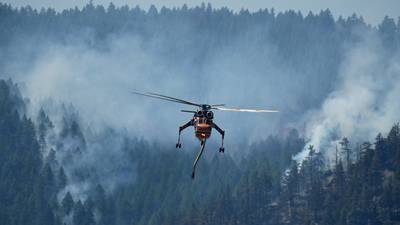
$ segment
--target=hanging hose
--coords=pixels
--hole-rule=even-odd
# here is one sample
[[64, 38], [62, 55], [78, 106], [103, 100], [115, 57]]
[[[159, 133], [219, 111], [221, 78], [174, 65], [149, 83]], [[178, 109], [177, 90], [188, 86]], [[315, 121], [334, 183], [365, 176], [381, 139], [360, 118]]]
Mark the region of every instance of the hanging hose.
[[194, 163], [193, 166], [192, 174], [192, 178], [193, 180], [195, 176], [195, 172], [197, 164], [202, 154], [205, 147], [206, 140], [202, 140], [201, 143], [201, 145], [199, 153], [198, 153]]

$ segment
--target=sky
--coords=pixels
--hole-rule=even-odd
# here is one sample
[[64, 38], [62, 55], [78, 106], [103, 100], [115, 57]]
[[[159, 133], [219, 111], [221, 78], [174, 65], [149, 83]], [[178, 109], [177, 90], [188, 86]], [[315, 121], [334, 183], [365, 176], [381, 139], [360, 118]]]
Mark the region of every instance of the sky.
[[[210, 0], [209, 2], [216, 8], [226, 6], [236, 11], [245, 8], [252, 11], [256, 11], [261, 8], [273, 8], [278, 11], [283, 11], [291, 9], [298, 11], [299, 10], [306, 15], [309, 11], [318, 12], [323, 9], [329, 8], [336, 18], [341, 15], [346, 17], [356, 13], [363, 16], [364, 20], [373, 25], [379, 24], [386, 15], [396, 19], [400, 16], [400, 0], [337, 0], [332, 1], [324, 0], [239, 0]], [[35, 8], [50, 7], [60, 10], [77, 6], [82, 7], [90, 1], [74, 0], [3, 0], [2, 2], [8, 3], [16, 7], [30, 5]], [[206, 1], [190, 0], [112, 0], [113, 3], [118, 6], [123, 5], [134, 6], [138, 5], [146, 9], [153, 3], [158, 8], [164, 6], [172, 7], [175, 6], [181, 6], [184, 4], [191, 6], [199, 5]], [[93, 4], [100, 4], [108, 6], [111, 0], [93, 0]]]

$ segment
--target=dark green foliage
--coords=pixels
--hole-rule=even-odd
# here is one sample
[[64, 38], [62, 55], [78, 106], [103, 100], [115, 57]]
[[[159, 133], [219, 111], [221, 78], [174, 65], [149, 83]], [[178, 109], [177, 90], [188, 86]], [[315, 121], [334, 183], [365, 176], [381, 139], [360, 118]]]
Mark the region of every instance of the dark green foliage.
[[[305, 143], [296, 130], [289, 131], [285, 137], [271, 136], [242, 150], [249, 155], [234, 159], [228, 154], [210, 154], [200, 164], [197, 178], [193, 182], [189, 176], [193, 154], [150, 144], [138, 139], [126, 137], [122, 150], [128, 153], [127, 161], [136, 166], [131, 176], [120, 175], [129, 181], [112, 188], [99, 177], [84, 197], [74, 196], [76, 203], [68, 189], [77, 180], [90, 183], [90, 178], [98, 175], [89, 168], [72, 167], [75, 159], [84, 155], [87, 145], [83, 126], [75, 116], [65, 116], [56, 144], [47, 141], [55, 126], [42, 108], [35, 123], [25, 116], [25, 105], [15, 84], [0, 80], [0, 224], [15, 225], [38, 224], [110, 225], [155, 224], [187, 225], [202, 224], [241, 224], [245, 225], [256, 224], [400, 224], [400, 131], [398, 124], [393, 127], [387, 137], [378, 134], [375, 145], [367, 142], [361, 145], [357, 159], [353, 158], [348, 139], [343, 138], [341, 149], [343, 154], [332, 169], [325, 165], [319, 150], [310, 146], [310, 155], [301, 167], [293, 162], [291, 157], [302, 149]], [[276, 51], [276, 61], [298, 71], [300, 80], [306, 80], [309, 84], [300, 104], [306, 109], [319, 105], [332, 88], [343, 53], [343, 46], [356, 44], [364, 38], [356, 31], [365, 30], [375, 33], [389, 52], [398, 50], [400, 41], [400, 24], [387, 16], [375, 31], [356, 15], [335, 21], [329, 10], [305, 15], [292, 11], [277, 14], [272, 10], [263, 10], [253, 13], [243, 10], [236, 14], [225, 8], [216, 10], [204, 4], [199, 7], [174, 9], [152, 7], [147, 12], [138, 8], [116, 7], [111, 4], [107, 9], [90, 3], [81, 10], [76, 8], [58, 13], [51, 9], [44, 9], [39, 12], [29, 7], [14, 9], [8, 5], [0, 3], [0, 66], [8, 62], [4, 57], [19, 57], [10, 53], [9, 45], [17, 43], [27, 37], [35, 43], [45, 37], [63, 45], [74, 41], [75, 37], [89, 30], [94, 36], [87, 41], [88, 48], [108, 51], [107, 40], [121, 33], [131, 34], [141, 40], [150, 40], [165, 36], [161, 44], [168, 47], [168, 52], [164, 48], [155, 54], [169, 59], [171, 63], [193, 60], [192, 65], [203, 65], [208, 56], [230, 47], [233, 43], [243, 37], [260, 48], [247, 51]], [[73, 149], [64, 149], [63, 143], [66, 139], [78, 141]], [[63, 162], [57, 162], [59, 151], [67, 151]], [[176, 41], [189, 34], [184, 43], [176, 46]], [[142, 41], [143, 49], [149, 42]], [[194, 73], [203, 69], [193, 68]], [[77, 179], [68, 179], [70, 175]]]
[[43, 149], [45, 149], [47, 146], [46, 139], [46, 135], [47, 135], [49, 130], [54, 128], [54, 127], [48, 116], [47, 116], [42, 108], [41, 108], [39, 112], [38, 119], [37, 118], [38, 128], [38, 141]]
[[57, 182], [57, 186], [58, 190], [62, 190], [66, 186], [67, 182], [67, 178], [64, 171], [63, 167], [60, 167], [58, 174]]
[[61, 203], [61, 207], [63, 215], [67, 215], [70, 214], [70, 213], [74, 206], [74, 202], [72, 197], [70, 193], [71, 192], [67, 192], [67, 193], [64, 197]]
[[349, 140], [345, 137], [344, 136], [340, 142], [341, 148], [341, 155], [342, 155], [341, 159], [343, 159], [345, 163], [347, 169], [349, 169], [351, 165], [352, 154], [352, 150], [349, 146]]
[[4, 81], [0, 80], [0, 179], [0, 224], [56, 224], [56, 220], [54, 210], [57, 205], [55, 201], [54, 180], [54, 176], [51, 169], [48, 165], [43, 166], [39, 144], [36, 138], [36, 134], [33, 122], [25, 116], [21, 117], [17, 111], [18, 105], [22, 100], [18, 100], [19, 96], [14, 95], [10, 88], [11, 86]]
[[[318, 150], [309, 145], [309, 154], [300, 167], [289, 158], [304, 148], [304, 142], [296, 130], [290, 131], [285, 139], [271, 136], [264, 141], [252, 145], [247, 156], [236, 160], [227, 155], [214, 153], [201, 162], [197, 179], [192, 181], [189, 176], [192, 153], [166, 149], [161, 149], [156, 145], [150, 145], [142, 140], [125, 138], [122, 149], [128, 153], [129, 161], [135, 165], [135, 180], [118, 186], [107, 192], [101, 184], [95, 185], [84, 199], [77, 199], [76, 204], [70, 192], [58, 197], [70, 185], [65, 170], [57, 161], [57, 150], [51, 150], [43, 163], [39, 143], [40, 135], [36, 135], [33, 122], [24, 116], [20, 117], [16, 110], [6, 83], [0, 81], [0, 92], [7, 96], [0, 96], [3, 101], [1, 127], [4, 131], [0, 137], [1, 145], [1, 181], [0, 222], [6, 224], [59, 224], [63, 222], [82, 225], [179, 224], [195, 225], [200, 224], [235, 224], [239, 225], [264, 224], [395, 224], [400, 222], [399, 210], [400, 206], [400, 136], [398, 123], [393, 127], [387, 137], [377, 136], [374, 147], [368, 142], [363, 143], [360, 147], [358, 160], [351, 160], [346, 169], [340, 158], [332, 170], [327, 166]], [[72, 119], [63, 138], [75, 138], [85, 140], [78, 123]], [[349, 159], [347, 153], [351, 151], [347, 139], [343, 139], [342, 146], [345, 162]], [[90, 169], [83, 173], [91, 173]]]
[[73, 212], [73, 224], [78, 225], [95, 225], [94, 216], [92, 211], [91, 210], [90, 204], [87, 200], [85, 203], [85, 205], [84, 206], [80, 200], [75, 204]]
[[311, 145], [308, 157], [299, 171], [295, 163], [283, 181], [283, 186], [270, 181], [269, 175], [273, 172], [257, 162], [259, 160], [264, 161], [264, 165], [268, 160], [260, 156], [255, 158], [248, 158], [241, 163], [246, 166], [244, 171], [240, 174], [241, 179], [235, 185], [235, 191], [231, 193], [230, 188], [219, 190], [217, 197], [200, 208], [191, 206], [187, 210], [179, 224], [326, 224], [397, 224], [399, 220], [396, 207], [399, 193], [397, 172], [391, 170], [396, 164], [389, 155], [380, 157], [380, 145], [390, 148], [398, 148], [387, 143], [398, 143], [394, 138], [399, 136], [394, 134], [397, 124], [386, 139], [379, 134], [378, 139], [380, 143], [374, 148], [367, 142], [362, 145], [361, 155], [359, 161], [353, 161], [349, 169], [345, 170], [341, 159], [332, 170], [326, 170], [321, 155]]

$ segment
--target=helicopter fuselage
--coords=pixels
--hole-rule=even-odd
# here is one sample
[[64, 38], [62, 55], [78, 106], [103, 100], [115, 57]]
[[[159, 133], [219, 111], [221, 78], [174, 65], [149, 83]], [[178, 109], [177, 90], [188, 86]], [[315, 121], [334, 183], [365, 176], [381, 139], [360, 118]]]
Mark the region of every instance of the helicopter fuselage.
[[208, 110], [200, 110], [195, 113], [195, 114], [193, 118], [193, 124], [195, 132], [196, 137], [201, 141], [204, 141], [210, 137], [213, 125], [213, 119], [214, 115], [212, 111]]
[[195, 132], [196, 137], [201, 141], [203, 141], [207, 139], [211, 136], [212, 126], [212, 119], [208, 119], [203, 117], [196, 117], [196, 115], [193, 119], [193, 124]]

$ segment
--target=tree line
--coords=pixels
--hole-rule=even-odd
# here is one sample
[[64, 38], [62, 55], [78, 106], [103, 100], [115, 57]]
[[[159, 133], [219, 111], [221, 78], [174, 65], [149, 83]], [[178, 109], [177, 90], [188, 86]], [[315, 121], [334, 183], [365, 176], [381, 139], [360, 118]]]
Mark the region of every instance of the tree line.
[[[1, 80], [0, 85], [0, 144], [0, 188], [1, 192], [0, 211], [0, 223], [5, 224], [73, 224], [86, 225], [105, 224], [251, 224], [397, 224], [400, 220], [399, 212], [400, 202], [400, 127], [396, 123], [385, 137], [378, 133], [374, 143], [366, 142], [354, 149], [350, 148], [349, 141], [345, 137], [338, 148], [338, 159], [329, 168], [319, 151], [310, 146], [309, 154], [301, 166], [291, 160], [291, 156], [305, 148], [305, 143], [296, 130], [292, 130], [286, 137], [271, 136], [249, 147], [249, 154], [239, 160], [233, 159], [228, 155], [215, 153], [210, 160], [203, 161], [196, 181], [191, 181], [189, 174], [192, 154], [154, 146], [135, 138], [124, 137], [123, 151], [128, 153], [130, 163], [134, 164], [134, 182], [120, 185], [110, 192], [105, 189], [101, 179], [94, 183], [86, 196], [77, 196], [66, 187], [79, 179], [95, 182], [90, 177], [94, 172], [90, 168], [80, 167], [74, 170], [65, 171], [69, 163], [73, 163], [75, 157], [81, 157], [85, 152], [86, 138], [77, 122], [66, 121], [57, 136], [58, 141], [62, 143], [68, 136], [81, 141], [78, 145], [54, 149], [47, 154], [43, 153], [47, 140], [42, 138], [55, 127], [42, 108], [37, 118], [33, 120], [27, 117], [23, 107], [24, 103], [18, 90], [18, 86], [9, 81]], [[60, 150], [70, 152], [65, 157], [70, 160], [64, 163], [59, 161]], [[353, 156], [347, 161], [349, 152]]]

